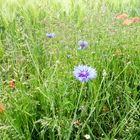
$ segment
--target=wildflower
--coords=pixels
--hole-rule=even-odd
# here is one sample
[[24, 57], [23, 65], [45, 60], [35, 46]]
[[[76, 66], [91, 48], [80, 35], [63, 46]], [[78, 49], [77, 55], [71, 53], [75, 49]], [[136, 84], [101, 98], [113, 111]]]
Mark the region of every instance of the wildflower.
[[137, 17], [135, 17], [131, 20], [135, 23], [139, 22], [139, 18]]
[[80, 65], [76, 67], [75, 66], [73, 73], [77, 80], [79, 80], [81, 82], [89, 82], [87, 81], [94, 79], [92, 78], [96, 78], [97, 74], [96, 75], [96, 70], [92, 68], [85, 65]]
[[124, 13], [125, 14], [123, 14], [116, 16], [116, 19], [120, 20], [118, 19], [124, 19], [128, 17], [128, 15]]
[[88, 139], [86, 140], [90, 139], [90, 135], [89, 134], [86, 134], [84, 135], [85, 139]]
[[75, 122], [73, 123], [76, 128], [79, 128], [81, 124], [82, 123], [78, 120], [75, 120], [77, 121], [73, 121]]
[[80, 40], [79, 42], [79, 46], [81, 46], [77, 49], [80, 50], [86, 48], [88, 46], [88, 42], [86, 41]]
[[107, 73], [105, 69], [104, 68], [102, 75], [104, 79], [107, 75]]
[[55, 37], [55, 33], [46, 33], [46, 36], [49, 38], [54, 38]]
[[123, 23], [124, 26], [128, 26], [132, 24], [134, 22], [131, 20], [125, 20]]
[[10, 87], [13, 88], [15, 88], [15, 80], [12, 80], [10, 83]]
[[3, 104], [0, 104], [0, 113], [4, 112], [4, 108]]

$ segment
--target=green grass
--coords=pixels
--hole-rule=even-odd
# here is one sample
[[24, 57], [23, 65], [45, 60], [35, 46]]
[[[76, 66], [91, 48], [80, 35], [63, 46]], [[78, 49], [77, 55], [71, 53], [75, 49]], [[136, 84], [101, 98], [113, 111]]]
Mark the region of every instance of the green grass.
[[[85, 134], [89, 134], [92, 140], [140, 140], [140, 47], [140, 22], [127, 27], [122, 26], [122, 22], [115, 19], [116, 15], [123, 13], [128, 13], [130, 19], [136, 16], [140, 16], [140, 5], [139, 0], [71, 0], [66, 1], [62, 0], [33, 0], [29, 1], [23, 0], [0, 0], [0, 78], [0, 103], [4, 104], [5, 108], [4, 112], [0, 114], [0, 140], [75, 140], [83, 140]], [[96, 68], [98, 74], [97, 78], [87, 83], [82, 84], [74, 78], [73, 73], [74, 67], [83, 64]], [[78, 40], [87, 40], [89, 44], [88, 48], [81, 50], [77, 50], [78, 46]], [[52, 39], [46, 38], [46, 32], [56, 32], [56, 37]], [[9, 87], [11, 79], [15, 79], [15, 90]], [[106, 76], [103, 76], [103, 72], [106, 72]]]

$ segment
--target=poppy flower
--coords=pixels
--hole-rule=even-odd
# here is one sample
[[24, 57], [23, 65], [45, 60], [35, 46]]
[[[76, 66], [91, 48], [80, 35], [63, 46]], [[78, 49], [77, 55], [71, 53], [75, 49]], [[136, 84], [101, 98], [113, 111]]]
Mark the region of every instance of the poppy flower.
[[139, 17], [135, 17], [131, 20], [135, 23], [139, 22]]
[[0, 104], [0, 113], [4, 112], [4, 105], [2, 104]]
[[123, 14], [116, 16], [116, 19], [120, 20], [118, 19], [124, 19], [128, 17], [128, 15], [124, 13], [125, 14]]
[[129, 20], [125, 20], [123, 23], [124, 26], [128, 26], [132, 24], [133, 22], [134, 21], [127, 19]]
[[15, 80], [12, 80], [10, 83], [10, 87], [13, 88], [15, 88]]

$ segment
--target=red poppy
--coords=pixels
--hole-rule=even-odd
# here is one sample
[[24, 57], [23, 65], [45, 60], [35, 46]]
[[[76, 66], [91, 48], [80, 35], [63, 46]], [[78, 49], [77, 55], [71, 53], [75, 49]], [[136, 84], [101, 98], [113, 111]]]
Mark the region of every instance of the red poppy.
[[135, 17], [131, 20], [135, 23], [139, 22], [139, 17]]
[[15, 88], [15, 80], [12, 80], [10, 83], [10, 87], [13, 88]]
[[129, 20], [125, 20], [123, 23], [124, 26], [128, 26], [132, 24], [133, 22], [134, 21], [127, 19]]
[[124, 13], [125, 14], [123, 14], [116, 16], [116, 19], [120, 20], [118, 19], [124, 19], [128, 17], [128, 15]]

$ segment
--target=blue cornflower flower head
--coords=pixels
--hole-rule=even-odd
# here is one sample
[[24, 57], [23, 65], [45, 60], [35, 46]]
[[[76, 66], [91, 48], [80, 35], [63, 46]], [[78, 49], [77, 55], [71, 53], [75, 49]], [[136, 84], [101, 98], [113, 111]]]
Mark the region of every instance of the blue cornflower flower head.
[[79, 46], [81, 46], [77, 49], [80, 50], [86, 48], [88, 46], [88, 42], [86, 41], [80, 40], [79, 42]]
[[46, 36], [49, 38], [54, 38], [55, 37], [55, 33], [46, 33]]
[[75, 66], [73, 73], [77, 80], [79, 80], [81, 82], [88, 82], [88, 81], [93, 79], [96, 78], [97, 74], [96, 70], [91, 67], [89, 67], [85, 65], [80, 65], [76, 67]]

